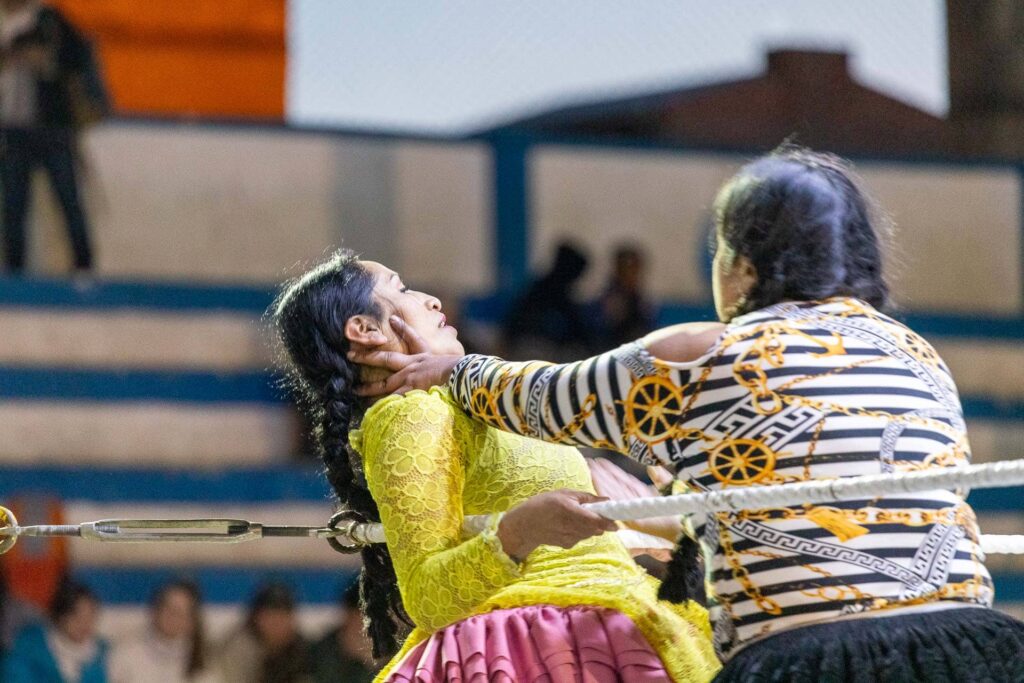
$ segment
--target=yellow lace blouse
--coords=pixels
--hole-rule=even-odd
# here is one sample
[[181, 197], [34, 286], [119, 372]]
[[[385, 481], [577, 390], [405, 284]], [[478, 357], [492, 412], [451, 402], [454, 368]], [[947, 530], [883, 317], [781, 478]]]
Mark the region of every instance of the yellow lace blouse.
[[[570, 549], [540, 545], [518, 567], [503, 551], [494, 533], [501, 513], [537, 493], [563, 488], [593, 491], [585, 461], [574, 448], [549, 444], [500, 431], [470, 419], [458, 408], [446, 390], [437, 388], [383, 399], [366, 412], [361, 429], [352, 432], [352, 446], [362, 454], [368, 486], [379, 507], [404, 603], [416, 626], [400, 652], [379, 676], [383, 679], [406, 652], [438, 630], [470, 616], [494, 610], [539, 604], [560, 606], [589, 605], [617, 610], [631, 618], [660, 656], [675, 681], [709, 681], [719, 668], [711, 643], [706, 611], [692, 602], [682, 607], [656, 600], [657, 583], [636, 564], [613, 533], [589, 539]], [[462, 532], [463, 517], [476, 514], [493, 514], [486, 532], [467, 539]]]

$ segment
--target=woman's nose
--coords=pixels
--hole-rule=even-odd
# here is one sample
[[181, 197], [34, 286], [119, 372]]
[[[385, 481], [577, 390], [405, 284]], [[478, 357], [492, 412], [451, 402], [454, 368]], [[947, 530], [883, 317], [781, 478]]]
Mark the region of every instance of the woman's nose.
[[438, 311], [442, 310], [442, 305], [439, 299], [433, 296], [429, 296], [426, 303], [428, 307], [432, 310]]

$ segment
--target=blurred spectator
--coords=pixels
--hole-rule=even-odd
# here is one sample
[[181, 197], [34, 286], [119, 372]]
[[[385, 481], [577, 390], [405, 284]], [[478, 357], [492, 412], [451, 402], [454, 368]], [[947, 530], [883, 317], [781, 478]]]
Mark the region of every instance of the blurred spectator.
[[569, 360], [586, 354], [595, 348], [592, 327], [588, 324], [583, 308], [575, 298], [574, 289], [588, 267], [588, 260], [585, 254], [569, 243], [560, 243], [557, 248], [553, 264], [549, 272], [534, 281], [515, 300], [505, 320], [503, 329], [505, 353], [510, 359], [543, 358], [553, 361]]
[[627, 244], [617, 246], [613, 255], [613, 268], [610, 280], [597, 302], [601, 321], [601, 348], [611, 348], [638, 339], [653, 330], [655, 326], [654, 308], [644, 291], [644, 277], [647, 259], [639, 247]]
[[3, 663], [1, 680], [5, 683], [108, 683], [106, 666], [107, 644], [97, 637], [97, 628], [99, 605], [95, 596], [86, 586], [66, 578], [59, 586], [51, 602], [49, 610], [50, 625], [30, 625], [24, 628], [17, 637], [10, 653]]
[[41, 166], [48, 174], [62, 209], [70, 238], [76, 270], [85, 271], [92, 267], [92, 256], [85, 213], [80, 198], [77, 175], [77, 141], [75, 126], [87, 118], [95, 118], [107, 109], [106, 99], [90, 44], [59, 11], [36, 0], [0, 0], [2, 19], [0, 26], [0, 139], [2, 143], [3, 224], [6, 266], [10, 271], [19, 272], [24, 268], [26, 246], [25, 229], [33, 169]]
[[0, 662], [2, 662], [4, 655], [10, 650], [17, 635], [27, 625], [41, 621], [42, 617], [33, 605], [18, 598], [12, 594], [4, 567], [0, 564]]
[[174, 581], [164, 585], [154, 594], [151, 605], [151, 623], [146, 632], [113, 648], [110, 666], [110, 678], [113, 683], [134, 683], [144, 681], [160, 681], [164, 683], [183, 683], [212, 680], [206, 666], [207, 656], [200, 595], [197, 585], [187, 581]]
[[224, 683], [313, 683], [309, 647], [299, 632], [294, 597], [289, 587], [279, 584], [268, 584], [260, 589], [254, 597], [245, 625], [225, 643], [220, 654], [218, 668]]
[[313, 646], [312, 657], [315, 683], [334, 683], [341, 681], [348, 683], [371, 683], [378, 668], [371, 655], [371, 644], [363, 629], [363, 621], [359, 606], [358, 585], [354, 583], [343, 593], [340, 606], [340, 622], [338, 626], [330, 630]]

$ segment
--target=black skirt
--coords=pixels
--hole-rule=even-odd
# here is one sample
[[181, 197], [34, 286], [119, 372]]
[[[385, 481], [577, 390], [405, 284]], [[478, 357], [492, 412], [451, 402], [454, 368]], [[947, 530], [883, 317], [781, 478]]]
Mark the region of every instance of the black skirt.
[[757, 683], [1024, 683], [1024, 623], [994, 610], [971, 607], [886, 617], [855, 619], [797, 628], [768, 637], [743, 649], [730, 660], [716, 678], [714, 682]]

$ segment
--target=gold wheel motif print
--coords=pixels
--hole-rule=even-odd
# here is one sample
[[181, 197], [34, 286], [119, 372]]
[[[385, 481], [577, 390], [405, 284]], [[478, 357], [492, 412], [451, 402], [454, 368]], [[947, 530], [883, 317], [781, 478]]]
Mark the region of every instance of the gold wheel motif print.
[[756, 439], [728, 439], [716, 447], [710, 452], [709, 463], [710, 472], [725, 486], [739, 486], [753, 484], [772, 474], [777, 456], [772, 450]]
[[681, 389], [666, 377], [645, 377], [632, 386], [625, 402], [625, 417], [628, 434], [650, 444], [660, 443], [674, 437], [683, 408], [683, 397]]
[[486, 388], [478, 388], [473, 393], [471, 397], [471, 403], [472, 413], [478, 416], [487, 422], [492, 423], [500, 422], [500, 414], [495, 396]]

